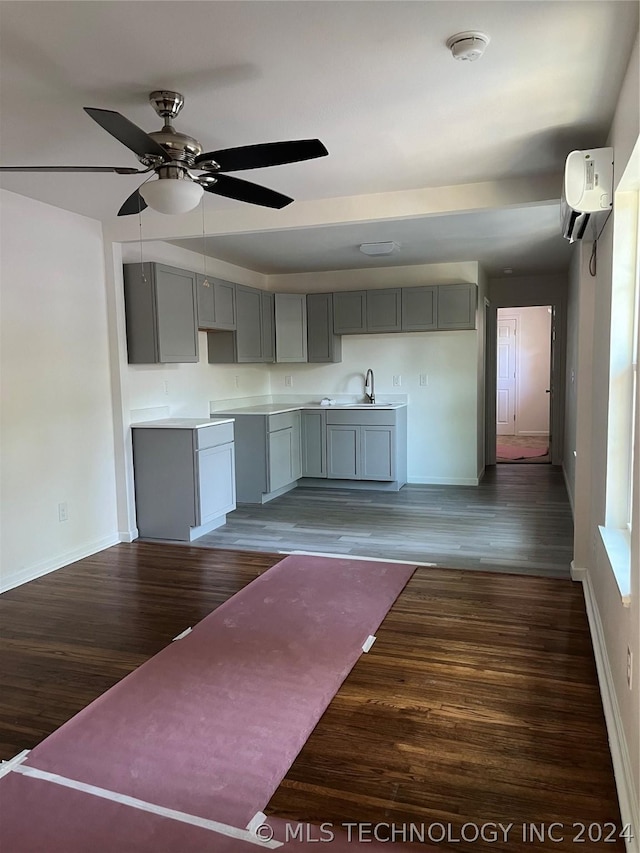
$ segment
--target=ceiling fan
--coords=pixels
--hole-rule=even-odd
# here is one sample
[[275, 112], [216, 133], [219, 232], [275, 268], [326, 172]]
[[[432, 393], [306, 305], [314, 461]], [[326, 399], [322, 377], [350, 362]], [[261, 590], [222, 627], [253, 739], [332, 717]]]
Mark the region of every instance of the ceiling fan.
[[[186, 212], [196, 207], [205, 191], [244, 202], [279, 209], [291, 203], [293, 198], [257, 184], [230, 176], [224, 173], [291, 163], [326, 156], [328, 151], [319, 139], [307, 139], [258, 144], [206, 152], [197, 140], [176, 130], [172, 123], [183, 107], [184, 99], [181, 93], [159, 90], [150, 93], [149, 100], [156, 113], [164, 119], [163, 129], [148, 134], [116, 111], [87, 107], [84, 111], [105, 130], [133, 152], [146, 168], [74, 166], [0, 166], [0, 172], [114, 172], [118, 174], [144, 174], [155, 171], [158, 180], [148, 180], [127, 199], [118, 212], [118, 216], [136, 214], [149, 207], [163, 213], [173, 214]], [[197, 169], [204, 174], [193, 174]]]

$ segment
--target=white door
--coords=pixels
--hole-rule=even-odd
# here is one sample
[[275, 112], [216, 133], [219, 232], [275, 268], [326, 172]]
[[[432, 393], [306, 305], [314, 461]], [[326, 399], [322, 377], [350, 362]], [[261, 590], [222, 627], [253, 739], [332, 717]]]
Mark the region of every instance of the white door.
[[497, 333], [497, 390], [496, 413], [496, 429], [497, 435], [515, 435], [516, 395], [516, 349], [517, 319], [502, 319], [498, 316]]

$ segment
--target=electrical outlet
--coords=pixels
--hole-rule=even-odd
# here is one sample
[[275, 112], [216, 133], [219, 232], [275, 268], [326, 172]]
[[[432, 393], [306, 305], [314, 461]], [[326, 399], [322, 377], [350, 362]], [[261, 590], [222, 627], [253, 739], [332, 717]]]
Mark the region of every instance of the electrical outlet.
[[239, 388], [240, 386], [240, 379], [239, 375], [235, 375], [234, 380], [235, 384], [235, 388]]
[[68, 520], [68, 507], [66, 502], [62, 502], [58, 504], [58, 508], [59, 522], [64, 522]]
[[419, 382], [420, 386], [428, 386], [428, 375], [422, 372], [419, 376]]
[[401, 386], [401, 375], [393, 375], [393, 386], [397, 386], [397, 387]]
[[164, 394], [167, 395], [169, 394], [169, 383], [166, 379], [163, 384], [164, 386]]
[[632, 689], [632, 683], [633, 661], [633, 654], [629, 646], [627, 649], [627, 683], [630, 690]]
[[285, 386], [288, 387], [292, 387], [293, 385], [293, 379], [291, 375], [286, 375], [285, 378]]

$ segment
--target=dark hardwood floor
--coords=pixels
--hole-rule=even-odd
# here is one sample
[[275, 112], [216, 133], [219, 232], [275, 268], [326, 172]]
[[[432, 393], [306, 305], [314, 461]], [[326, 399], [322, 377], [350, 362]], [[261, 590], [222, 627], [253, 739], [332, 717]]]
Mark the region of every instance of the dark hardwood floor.
[[[476, 851], [570, 850], [578, 830], [573, 824], [619, 823], [614, 781], [581, 587], [567, 580], [483, 572], [419, 568], [383, 623], [371, 652], [361, 657], [268, 805], [268, 813], [305, 822], [339, 824], [344, 821], [447, 826], [453, 834], [464, 824], [513, 823], [507, 842], [442, 843], [442, 849]], [[38, 742], [101, 693], [281, 558], [277, 555], [138, 542], [121, 544], [0, 596], [2, 671], [0, 678], [0, 757], [8, 758]], [[563, 824], [564, 842], [522, 842], [522, 824], [547, 825], [552, 821]], [[580, 850], [624, 850], [622, 842], [594, 844], [587, 839]]]
[[479, 486], [447, 486], [408, 484], [398, 492], [344, 489], [298, 488], [262, 506], [243, 505], [228, 515], [226, 525], [198, 539], [200, 546], [272, 552], [298, 550], [436, 563], [445, 567], [511, 572], [568, 579], [573, 550], [572, 515], [561, 468], [548, 465], [500, 465], [489, 468]]

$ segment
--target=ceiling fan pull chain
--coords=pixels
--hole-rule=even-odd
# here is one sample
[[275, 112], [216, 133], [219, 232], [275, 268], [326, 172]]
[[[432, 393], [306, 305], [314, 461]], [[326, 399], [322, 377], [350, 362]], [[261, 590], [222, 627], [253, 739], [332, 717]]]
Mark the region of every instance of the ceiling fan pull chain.
[[202, 243], [203, 265], [203, 273], [204, 277], [203, 286], [206, 287], [210, 287], [210, 284], [207, 279], [207, 266], [206, 253], [205, 222], [204, 199], [204, 194], [201, 200], [202, 226]]

